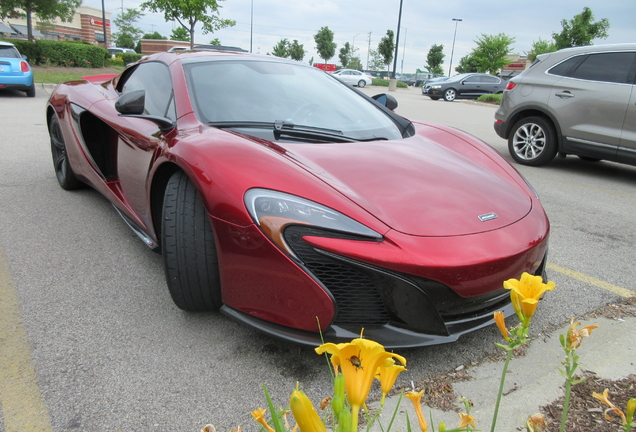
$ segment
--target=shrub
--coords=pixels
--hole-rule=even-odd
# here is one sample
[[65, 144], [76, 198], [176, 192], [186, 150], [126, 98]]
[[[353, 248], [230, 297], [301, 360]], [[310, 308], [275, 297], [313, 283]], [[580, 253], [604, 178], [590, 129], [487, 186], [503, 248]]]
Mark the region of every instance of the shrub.
[[499, 105], [501, 104], [502, 96], [502, 94], [487, 94], [480, 96], [477, 100], [477, 101]]
[[[384, 86], [388, 87], [389, 85], [389, 80], [386, 79], [374, 78], [372, 80], [372, 85], [380, 86]], [[397, 83], [397, 87], [404, 88], [408, 88], [408, 86], [405, 82], [398, 81]]]
[[141, 54], [125, 53], [118, 53], [117, 56], [118, 58], [121, 57], [124, 65], [138, 61], [142, 56]]
[[111, 56], [106, 49], [90, 44], [65, 41], [56, 41], [40, 40], [36, 42], [40, 49], [40, 55], [37, 61], [38, 64], [48, 64], [54, 66], [104, 68], [105, 62]]
[[32, 64], [36, 63], [40, 56], [40, 51], [39, 47], [37, 43], [29, 42], [25, 40], [0, 39], [14, 44], [20, 53], [27, 56], [27, 60]]

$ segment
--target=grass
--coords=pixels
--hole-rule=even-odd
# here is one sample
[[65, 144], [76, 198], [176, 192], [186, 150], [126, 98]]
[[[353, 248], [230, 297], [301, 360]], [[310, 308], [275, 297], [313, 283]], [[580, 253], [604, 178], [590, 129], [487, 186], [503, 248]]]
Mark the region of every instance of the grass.
[[[52, 83], [54, 84], [81, 79], [81, 77], [89, 75], [96, 75], [110, 72], [104, 72], [100, 69], [96, 69], [88, 71], [84, 70], [75, 70], [75, 68], [68, 68], [68, 71], [56, 71], [34, 70], [34, 79], [36, 83]], [[123, 70], [123, 67], [120, 68], [116, 67], [114, 68]]]
[[500, 105], [501, 103], [502, 98], [502, 94], [488, 94], [480, 96], [477, 100], [477, 101], [482, 102], [494, 104], [496, 105]]

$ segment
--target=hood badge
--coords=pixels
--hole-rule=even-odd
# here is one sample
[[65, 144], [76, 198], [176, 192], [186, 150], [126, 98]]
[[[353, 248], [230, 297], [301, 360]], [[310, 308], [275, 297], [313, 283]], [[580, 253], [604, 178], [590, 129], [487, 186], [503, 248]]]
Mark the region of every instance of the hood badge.
[[490, 213], [489, 213], [481, 215], [478, 216], [479, 220], [483, 222], [498, 218], [498, 216], [496, 213], [492, 212]]

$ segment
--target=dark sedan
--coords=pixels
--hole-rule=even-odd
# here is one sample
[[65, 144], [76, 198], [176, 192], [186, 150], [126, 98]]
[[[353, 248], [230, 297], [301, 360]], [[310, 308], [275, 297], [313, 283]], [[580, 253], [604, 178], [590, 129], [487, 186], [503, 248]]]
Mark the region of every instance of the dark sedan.
[[454, 76], [442, 82], [438, 82], [428, 83], [423, 86], [422, 93], [434, 100], [442, 98], [447, 101], [453, 101], [456, 99], [476, 99], [482, 95], [502, 93], [506, 86], [507, 82], [495, 76], [481, 73], [467, 73]]

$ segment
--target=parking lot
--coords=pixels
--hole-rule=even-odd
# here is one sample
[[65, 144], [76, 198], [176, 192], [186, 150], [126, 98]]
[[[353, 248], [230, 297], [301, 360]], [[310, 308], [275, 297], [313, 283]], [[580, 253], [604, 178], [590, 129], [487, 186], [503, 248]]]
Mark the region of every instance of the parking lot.
[[[44, 111], [48, 91], [40, 88], [35, 99], [18, 92], [0, 92], [1, 143], [0, 172], [0, 364], [0, 432], [27, 430], [27, 424], [41, 431], [197, 431], [207, 423], [213, 423], [219, 432], [232, 430], [239, 424], [256, 431], [250, 412], [266, 405], [261, 386], [265, 383], [275, 401], [284, 406], [297, 381], [316, 402], [329, 394], [330, 379], [324, 359], [309, 349], [266, 337], [215, 313], [192, 314], [176, 309], [166, 289], [161, 258], [143, 245], [105, 199], [90, 189], [68, 192], [59, 187], [53, 171]], [[636, 207], [636, 167], [606, 162], [588, 162], [569, 156], [539, 168], [514, 165], [536, 189], [552, 223], [548, 274], [558, 287], [540, 305], [531, 331], [536, 334], [567, 322], [570, 316], [584, 316], [609, 303], [617, 302], [636, 291], [634, 214]], [[396, 112], [411, 119], [448, 124], [478, 136], [508, 158], [507, 143], [496, 135], [492, 126], [495, 107], [471, 102], [431, 101], [416, 87], [393, 92], [399, 103]], [[456, 344], [401, 351], [408, 360], [408, 372], [401, 375], [398, 386], [478, 361], [493, 353], [500, 336], [493, 326], [462, 338]], [[363, 92], [374, 95], [387, 89], [366, 87]]]

